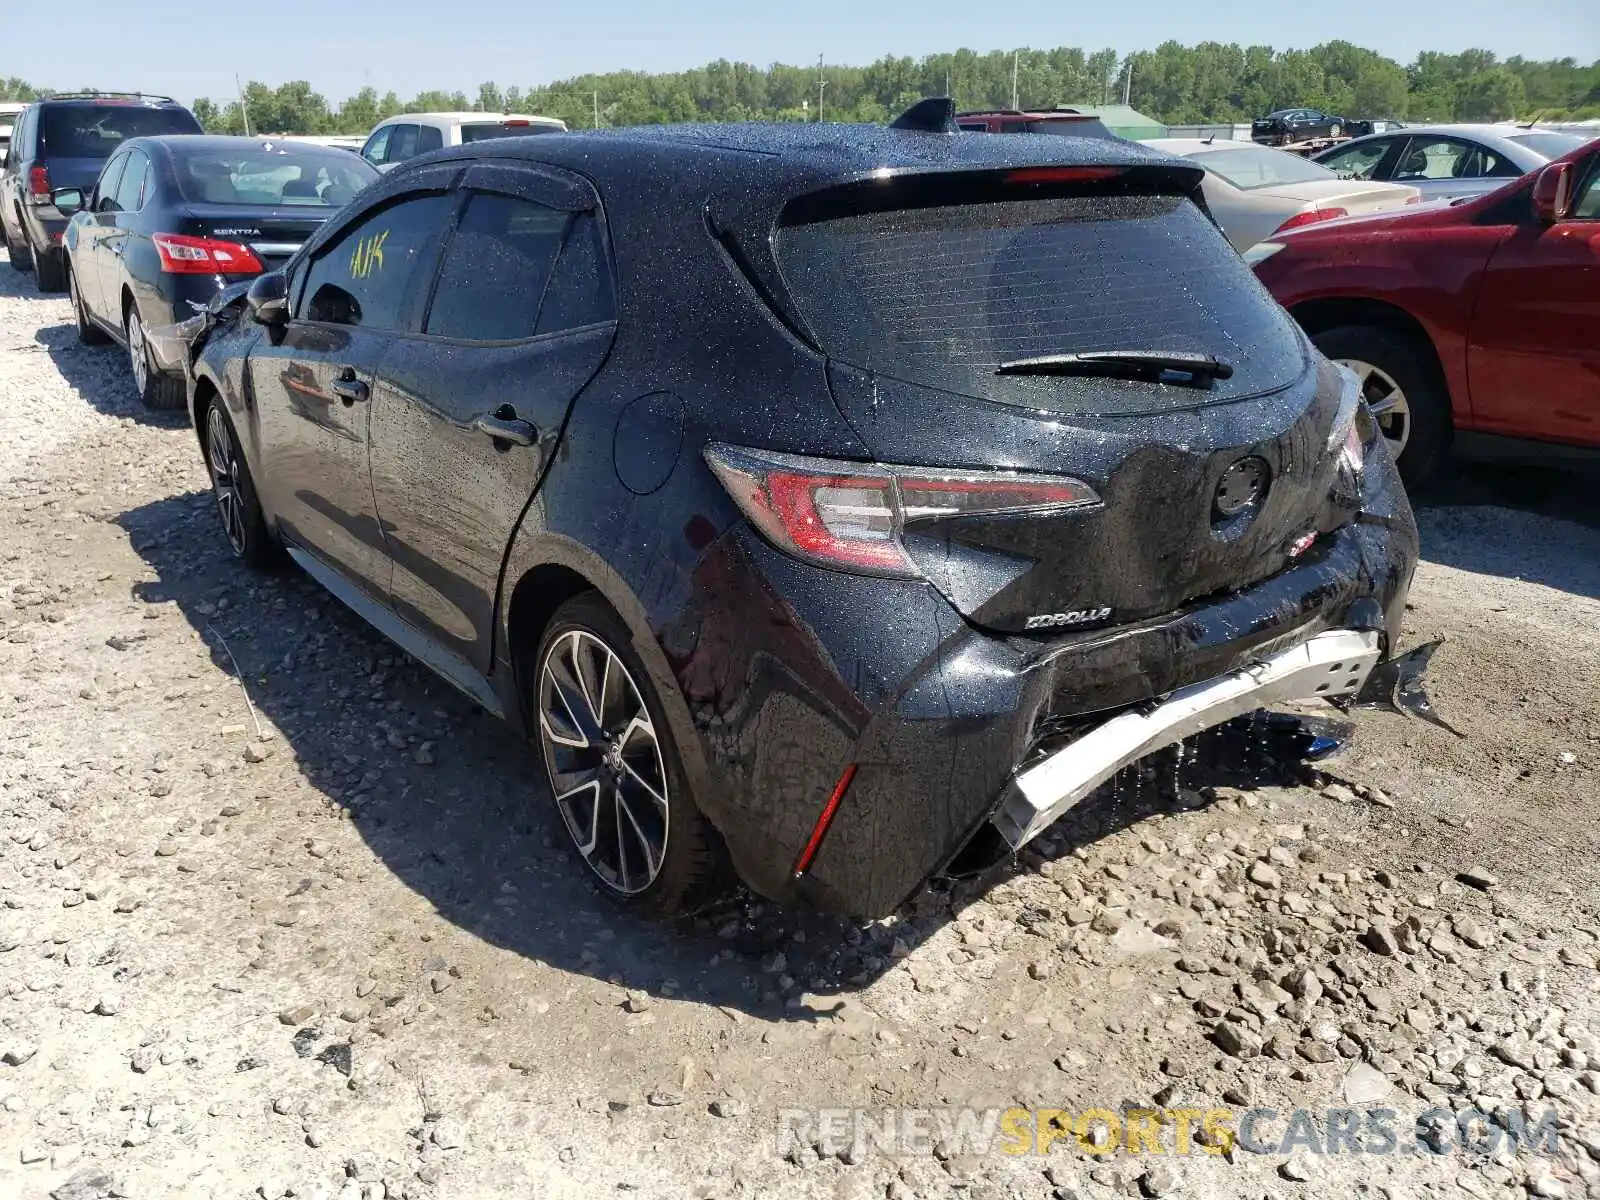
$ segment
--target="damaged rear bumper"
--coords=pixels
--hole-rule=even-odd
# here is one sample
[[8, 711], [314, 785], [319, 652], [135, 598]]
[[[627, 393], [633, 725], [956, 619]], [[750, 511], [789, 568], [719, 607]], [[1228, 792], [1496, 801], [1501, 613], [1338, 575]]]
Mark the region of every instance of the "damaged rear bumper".
[[1316, 699], [1330, 700], [1357, 696], [1382, 655], [1381, 636], [1373, 631], [1329, 630], [1221, 676], [1183, 688], [1163, 700], [1116, 716], [1017, 774], [1006, 789], [991, 822], [1012, 850], [1020, 848], [1118, 771], [1151, 752], [1242, 715], [1273, 704]]

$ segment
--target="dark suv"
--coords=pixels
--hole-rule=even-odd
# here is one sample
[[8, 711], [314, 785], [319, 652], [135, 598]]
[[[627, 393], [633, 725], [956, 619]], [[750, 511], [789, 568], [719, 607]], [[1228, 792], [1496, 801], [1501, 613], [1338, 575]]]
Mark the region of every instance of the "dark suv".
[[286, 553], [345, 604], [534, 743], [573, 846], [609, 894], [657, 913], [681, 912], [716, 890], [726, 861], [759, 893], [869, 918], [891, 911], [929, 876], [992, 866], [1142, 754], [1271, 703], [1354, 696], [1395, 646], [1418, 545], [1411, 509], [1351, 376], [1320, 356], [1204, 214], [1199, 166], [1119, 139], [984, 137], [900, 128], [764, 124], [646, 128], [485, 142], [414, 158], [371, 186], [198, 337], [189, 404], [229, 545], [247, 563]]
[[106, 160], [129, 138], [159, 134], [203, 132], [199, 122], [188, 109], [166, 97], [96, 92], [61, 94], [31, 103], [18, 118], [0, 176], [0, 223], [12, 265], [21, 272], [36, 268], [40, 291], [57, 292], [67, 289], [66, 264], [61, 242], [69, 219], [54, 206], [51, 195], [57, 188], [76, 188], [87, 194], [92, 190]]

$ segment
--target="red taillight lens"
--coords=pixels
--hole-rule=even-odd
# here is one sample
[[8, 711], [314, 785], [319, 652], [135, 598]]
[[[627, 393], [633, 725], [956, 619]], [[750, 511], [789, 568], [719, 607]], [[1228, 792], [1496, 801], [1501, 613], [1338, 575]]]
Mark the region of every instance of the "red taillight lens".
[[1048, 167], [1028, 168], [1011, 171], [1005, 177], [1005, 183], [1012, 185], [1018, 185], [1101, 181], [1120, 176], [1125, 173], [1125, 168], [1104, 166], [1077, 166], [1073, 167]]
[[50, 181], [47, 167], [37, 165], [31, 168], [29, 175], [29, 194], [35, 198], [49, 198], [51, 191]]
[[719, 445], [708, 446], [704, 457], [752, 524], [777, 548], [803, 561], [853, 573], [913, 578], [922, 575], [901, 541], [908, 524], [964, 516], [1054, 511], [1097, 504], [1100, 498], [1086, 483], [1065, 477], [1024, 475], [1004, 472], [936, 472], [927, 469], [841, 462]]
[[1335, 207], [1319, 209], [1312, 209], [1295, 214], [1281, 224], [1274, 233], [1279, 233], [1308, 225], [1345, 217], [1349, 215], [1346, 209]]
[[172, 234], [154, 234], [151, 238], [157, 249], [162, 272], [178, 274], [261, 274], [265, 267], [252, 250], [241, 244], [196, 236]]

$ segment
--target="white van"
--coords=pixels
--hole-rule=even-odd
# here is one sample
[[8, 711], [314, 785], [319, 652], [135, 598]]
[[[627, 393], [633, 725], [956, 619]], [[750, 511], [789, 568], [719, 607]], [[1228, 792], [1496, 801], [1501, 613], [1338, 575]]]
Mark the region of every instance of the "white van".
[[563, 132], [568, 129], [564, 121], [551, 117], [475, 112], [411, 113], [393, 116], [377, 125], [361, 149], [361, 154], [381, 170], [428, 151], [494, 138]]

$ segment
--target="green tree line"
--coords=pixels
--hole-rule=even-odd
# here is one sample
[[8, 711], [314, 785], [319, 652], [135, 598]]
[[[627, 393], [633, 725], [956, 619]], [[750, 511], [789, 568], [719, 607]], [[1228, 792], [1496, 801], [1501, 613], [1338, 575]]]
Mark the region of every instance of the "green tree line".
[[[980, 53], [966, 49], [919, 58], [887, 56], [865, 66], [774, 64], [764, 67], [721, 60], [680, 73], [615, 72], [577, 76], [537, 88], [481, 84], [476, 93], [427, 91], [406, 99], [367, 87], [335, 104], [300, 80], [274, 87], [252, 81], [239, 99], [198, 99], [192, 107], [208, 130], [224, 132], [264, 132], [361, 134], [387, 116], [409, 111], [464, 110], [531, 112], [562, 117], [574, 128], [699, 120], [816, 120], [819, 108], [827, 120], [883, 122], [924, 96], [951, 94], [962, 108], [1006, 107], [1015, 97], [1024, 108], [1129, 99], [1133, 106], [1167, 124], [1242, 122], [1284, 106], [1313, 106], [1354, 118], [1454, 121], [1585, 119], [1600, 116], [1600, 61], [1500, 59], [1491, 51], [1425, 52], [1405, 66], [1366, 48], [1338, 39], [1307, 50], [1276, 51], [1268, 47], [1208, 42], [1189, 47], [1173, 42], [1129, 55], [1070, 47]], [[0, 98], [31, 99], [41, 93], [19, 78], [0, 80]]]

